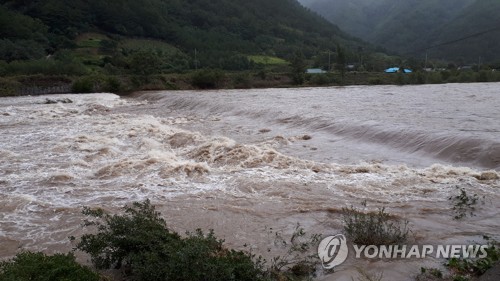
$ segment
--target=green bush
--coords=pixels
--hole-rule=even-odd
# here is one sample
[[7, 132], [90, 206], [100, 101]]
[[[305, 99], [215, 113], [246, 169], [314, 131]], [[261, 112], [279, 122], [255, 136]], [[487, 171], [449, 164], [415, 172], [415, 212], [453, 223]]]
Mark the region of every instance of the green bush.
[[0, 262], [0, 281], [29, 281], [33, 280], [42, 281], [52, 281], [56, 280], [69, 281], [96, 281], [101, 280], [100, 276], [87, 267], [81, 265], [76, 262], [73, 254], [57, 254], [50, 256], [40, 253], [25, 252], [17, 254], [12, 260]]
[[500, 80], [500, 71], [492, 71], [491, 76], [491, 81], [495, 82], [499, 82]]
[[295, 230], [289, 239], [285, 238], [280, 231], [273, 232], [272, 230], [268, 233], [275, 237], [274, 244], [284, 250], [284, 254], [276, 257], [272, 258], [270, 267], [268, 271], [274, 280], [310, 280], [309, 278], [315, 275], [317, 267], [320, 262], [318, 258], [317, 251], [318, 245], [321, 239], [321, 235], [317, 234], [306, 235], [305, 230], [297, 223]]
[[250, 75], [247, 73], [239, 73], [234, 76], [233, 77], [233, 87], [236, 88], [244, 89], [251, 88], [252, 86], [252, 81]]
[[7, 74], [7, 70], [8, 64], [4, 61], [0, 60], [0, 76], [3, 76]]
[[93, 88], [93, 92], [99, 91], [100, 92], [106, 92], [117, 93], [125, 90], [126, 86], [122, 81], [123, 78], [118, 76], [100, 74], [96, 74], [82, 79], [89, 81]]
[[439, 72], [429, 72], [427, 76], [427, 83], [434, 84], [440, 84], [444, 82], [442, 74]]
[[23, 85], [17, 81], [6, 78], [0, 78], [0, 96], [12, 96], [16, 95]]
[[109, 76], [105, 78], [103, 90], [104, 91], [106, 92], [117, 93], [123, 90], [124, 87], [121, 82], [117, 77], [113, 76]]
[[397, 244], [405, 242], [407, 239], [410, 231], [408, 227], [408, 221], [401, 221], [387, 213], [383, 207], [376, 212], [369, 212], [367, 213], [359, 211], [352, 207], [350, 208], [343, 208], [342, 213], [343, 214], [344, 230], [346, 234], [354, 244], [369, 245], [380, 245]]
[[368, 80], [368, 84], [373, 85], [382, 85], [383, 83], [382, 79], [380, 78], [371, 78]]
[[411, 74], [413, 74], [412, 76], [414, 80], [411, 82], [414, 84], [425, 84], [427, 79], [426, 80], [427, 73], [424, 73], [420, 71], [416, 72]]
[[333, 76], [334, 75], [328, 74], [313, 74], [310, 79], [310, 83], [314, 85], [326, 85], [334, 83], [338, 83]]
[[132, 280], [154, 281], [159, 280], [189, 281], [232, 280], [266, 280], [261, 260], [253, 261], [253, 256], [241, 251], [229, 250], [223, 247], [223, 241], [217, 239], [212, 231], [205, 235], [200, 229], [193, 233], [187, 233], [186, 239], [168, 229], [165, 221], [150, 203], [148, 200], [142, 203], [135, 203], [129, 207], [125, 206], [123, 215], [108, 215], [101, 209], [94, 210], [85, 208], [83, 213], [91, 218], [84, 223], [86, 227], [94, 227], [98, 230], [96, 234], [84, 234], [77, 244], [75, 248], [89, 254], [93, 263], [98, 269], [107, 269], [111, 268], [124, 269], [124, 273]]
[[217, 70], [205, 69], [204, 70], [200, 70], [193, 73], [191, 77], [191, 84], [196, 87], [198, 88], [205, 89], [210, 89], [219, 88], [221, 85], [225, 77], [225, 75], [221, 70]]
[[444, 280], [443, 277], [444, 277], [443, 272], [439, 269], [435, 268], [421, 267], [421, 272], [416, 276], [415, 280], [418, 281], [425, 281], [440, 280]]
[[475, 77], [473, 72], [467, 71], [462, 71], [458, 76], [458, 82], [462, 83], [475, 82]]
[[447, 80], [451, 77], [452, 73], [449, 71], [442, 71], [440, 72], [441, 76], [441, 79], [444, 81], [449, 81]]
[[[416, 278], [417, 281], [446, 280], [460, 281], [475, 280], [480, 276], [497, 264], [500, 260], [500, 250], [498, 242], [494, 241], [489, 241], [488, 246], [486, 249], [486, 256], [482, 258], [459, 258], [455, 257], [450, 259], [444, 264], [448, 269], [448, 274], [444, 274], [441, 270], [434, 268], [429, 268], [421, 267], [421, 273]], [[485, 240], [489, 240], [489, 237], [484, 236]]]
[[41, 59], [37, 60], [21, 61], [16, 61], [10, 62], [6, 68], [7, 74], [11, 75], [20, 74], [28, 75], [33, 74], [58, 75], [84, 75], [88, 73], [88, 71], [83, 64], [77, 62], [69, 61], [71, 62], [66, 62], [50, 59]]
[[500, 261], [500, 250], [498, 242], [494, 241], [491, 241], [488, 246], [489, 246], [486, 250], [487, 255], [483, 258], [472, 259], [456, 258], [452, 258], [447, 262], [446, 266], [456, 274], [461, 275], [472, 275], [479, 276], [485, 273], [487, 270], [491, 268]]
[[396, 73], [392, 76], [394, 76], [394, 83], [397, 85], [404, 85], [408, 84], [408, 81], [407, 74], [401, 73]]
[[479, 201], [480, 197], [476, 194], [471, 195], [466, 193], [465, 189], [457, 187], [457, 190], [459, 190], [459, 194], [455, 196], [451, 196], [447, 199], [450, 200], [453, 205], [453, 209], [455, 213], [454, 218], [458, 220], [463, 218], [467, 216], [467, 215], [474, 216], [474, 212]]
[[73, 82], [72, 87], [71, 89], [73, 93], [91, 93], [95, 91], [95, 86], [94, 79], [91, 77], [83, 77]]
[[477, 76], [476, 81], [479, 82], [489, 82], [490, 80], [489, 75], [491, 72], [492, 71], [481, 70]]

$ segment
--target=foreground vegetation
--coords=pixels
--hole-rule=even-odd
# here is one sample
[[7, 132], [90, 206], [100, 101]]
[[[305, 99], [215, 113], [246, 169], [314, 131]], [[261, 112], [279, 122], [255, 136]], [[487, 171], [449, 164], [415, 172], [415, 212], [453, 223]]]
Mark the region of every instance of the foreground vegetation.
[[[416, 278], [417, 281], [464, 281], [475, 280], [486, 272], [486, 271], [499, 264], [500, 260], [500, 246], [498, 242], [494, 241], [490, 241], [489, 246], [486, 251], [488, 256], [472, 260], [461, 258], [451, 258], [444, 263], [445, 268], [448, 269], [448, 273], [443, 272], [441, 269], [435, 268], [422, 267], [420, 273]], [[483, 237], [488, 241], [490, 237]]]
[[213, 232], [206, 234], [199, 230], [184, 237], [168, 229], [165, 221], [151, 204], [147, 201], [143, 203], [135, 203], [130, 207], [126, 207], [124, 215], [110, 215], [105, 213], [100, 209], [95, 210], [85, 209], [84, 213], [92, 219], [85, 222], [85, 227], [92, 227], [98, 230], [96, 234], [84, 234], [76, 245], [75, 249], [88, 253], [94, 266], [98, 269], [113, 269], [122, 270], [129, 280], [194, 280], [266, 280], [265, 270], [260, 260], [253, 261], [253, 255], [240, 251], [230, 250], [223, 247], [223, 241], [216, 238]]
[[51, 280], [84, 281], [113, 280], [113, 276], [119, 280], [131, 280], [158, 281], [167, 280], [188, 281], [233, 280], [237, 281], [252, 280], [308, 280], [315, 274], [317, 261], [315, 251], [319, 236], [315, 235], [308, 237], [302, 228], [298, 226], [290, 239], [286, 239], [280, 232], [272, 232], [276, 239], [275, 243], [282, 249], [283, 255], [275, 257], [269, 262], [247, 251], [229, 249], [224, 246], [224, 241], [217, 238], [212, 230], [206, 233], [199, 229], [182, 236], [170, 230], [159, 212], [147, 201], [137, 202], [130, 206], [125, 206], [122, 214], [116, 215], [109, 214], [100, 209], [84, 208], [83, 212], [88, 218], [82, 225], [88, 232], [79, 238], [69, 237], [76, 244], [74, 249], [88, 254], [95, 269], [106, 272], [109, 276], [99, 274], [87, 267], [76, 263], [73, 253], [48, 256], [42, 253], [22, 252], [11, 260], [0, 263], [0, 281]]
[[[316, 251], [321, 236], [317, 234], [307, 235], [303, 228], [297, 225], [291, 237], [287, 238], [279, 231], [269, 230], [269, 234], [275, 239], [274, 243], [281, 255], [266, 260], [248, 251], [230, 249], [224, 246], [224, 241], [217, 238], [212, 230], [205, 234], [201, 229], [181, 235], [169, 229], [166, 222], [147, 199], [124, 207], [121, 214], [110, 215], [101, 209], [84, 208], [83, 213], [88, 217], [82, 224], [87, 233], [78, 238], [70, 237], [75, 246], [74, 250], [88, 254], [94, 269], [78, 264], [73, 253], [48, 255], [42, 253], [22, 252], [11, 259], [0, 263], [0, 281], [56, 280], [75, 281], [136, 280], [152, 281], [175, 280], [179, 281], [240, 280], [272, 280], [287, 281], [310, 280], [320, 273], [319, 261]], [[342, 209], [344, 232], [351, 242], [359, 244], [402, 244], [408, 241], [410, 231], [407, 221], [399, 219], [381, 209], [377, 212], [363, 212], [351, 207]], [[495, 241], [491, 241], [487, 257], [476, 259], [451, 258], [445, 264], [449, 272], [448, 276], [438, 268], [423, 268], [415, 280], [469, 280], [483, 274], [500, 261], [500, 249]], [[383, 273], [372, 274], [358, 267], [359, 280], [383, 280]]]
[[4, 262], [0, 262], [0, 280], [5, 281], [32, 281], [30, 280], [45, 281], [64, 280], [73, 281], [97, 281], [102, 280], [100, 276], [89, 268], [81, 265], [76, 262], [73, 254], [57, 254], [49, 256], [42, 253], [22, 252], [12, 259]]

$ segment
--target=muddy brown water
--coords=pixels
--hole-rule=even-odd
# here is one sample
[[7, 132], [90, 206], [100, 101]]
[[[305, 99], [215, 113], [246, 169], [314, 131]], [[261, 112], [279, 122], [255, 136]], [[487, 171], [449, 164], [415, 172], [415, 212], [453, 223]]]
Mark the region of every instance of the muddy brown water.
[[[72, 104], [42, 104], [48, 96], [0, 98], [0, 258], [11, 257], [21, 250], [40, 250], [48, 253], [69, 251], [72, 246], [67, 237], [81, 234], [82, 206], [100, 207], [117, 212], [123, 205], [149, 198], [162, 213], [171, 227], [180, 232], [197, 228], [212, 229], [232, 247], [243, 249], [244, 243], [254, 252], [269, 257], [280, 252], [274, 245], [273, 232], [279, 231], [289, 236], [298, 222], [307, 232], [326, 235], [340, 233], [343, 225], [338, 210], [351, 206], [372, 211], [385, 206], [387, 211], [410, 221], [413, 243], [429, 244], [482, 242], [482, 234], [500, 239], [500, 180], [477, 180], [485, 170], [495, 177], [500, 172], [500, 83], [411, 86], [370, 86], [331, 88], [160, 92], [146, 92], [123, 98], [110, 94], [70, 95], [52, 95], [52, 99], [71, 98]], [[384, 272], [385, 280], [412, 280], [422, 266], [439, 266], [444, 260], [360, 260], [350, 257], [335, 273], [316, 278], [320, 280], [350, 280], [357, 277], [356, 266], [361, 266], [371, 272]], [[475, 216], [454, 221], [452, 206], [448, 198], [458, 194], [457, 187], [483, 198], [475, 211]]]

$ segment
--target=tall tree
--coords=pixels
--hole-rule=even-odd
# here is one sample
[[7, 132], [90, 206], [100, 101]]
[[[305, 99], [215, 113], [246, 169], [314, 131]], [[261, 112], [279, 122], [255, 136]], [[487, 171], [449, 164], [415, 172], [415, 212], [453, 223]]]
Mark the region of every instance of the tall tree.
[[347, 59], [345, 51], [339, 44], [337, 44], [336, 49], [336, 68], [340, 71], [341, 75], [342, 81], [343, 82], [345, 74], [346, 65], [347, 63]]
[[305, 80], [306, 62], [303, 53], [300, 51], [296, 51], [292, 59], [290, 64], [291, 68], [291, 77], [294, 83], [298, 85], [304, 84]]

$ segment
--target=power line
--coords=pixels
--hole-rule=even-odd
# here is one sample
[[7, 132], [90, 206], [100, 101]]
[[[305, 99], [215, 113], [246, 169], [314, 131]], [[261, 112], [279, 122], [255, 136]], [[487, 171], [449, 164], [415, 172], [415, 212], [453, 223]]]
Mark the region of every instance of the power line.
[[425, 48], [419, 49], [409, 53], [409, 54], [413, 53], [417, 53], [429, 50], [435, 48], [447, 45], [449, 45], [466, 40], [471, 38], [478, 37], [485, 34], [495, 31], [500, 30], [500, 25], [496, 25], [497, 27], [476, 33], [463, 37], [449, 41], [429, 46]]

